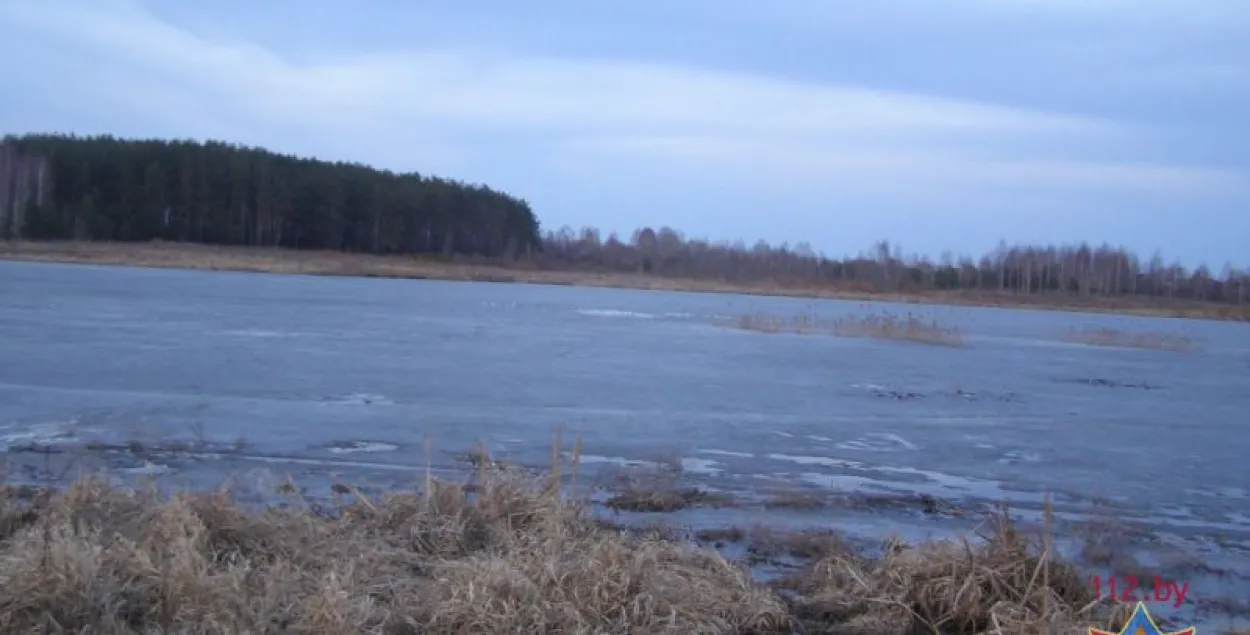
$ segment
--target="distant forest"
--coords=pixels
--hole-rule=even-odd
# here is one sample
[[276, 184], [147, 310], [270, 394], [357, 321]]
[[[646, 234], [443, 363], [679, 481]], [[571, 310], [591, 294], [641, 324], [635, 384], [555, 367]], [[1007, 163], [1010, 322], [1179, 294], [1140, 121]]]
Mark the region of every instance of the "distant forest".
[[35, 135], [5, 138], [0, 147], [0, 237], [126, 241], [161, 240], [202, 243], [405, 254], [419, 253], [516, 258], [541, 248], [537, 221], [527, 202], [487, 188], [414, 173], [398, 174], [354, 164], [303, 159], [226, 143]]
[[934, 290], [1095, 298], [1129, 297], [1243, 303], [1250, 294], [1250, 272], [1226, 266], [1216, 275], [1203, 266], [1190, 270], [1156, 255], [1146, 262], [1125, 249], [1106, 245], [1003, 245], [980, 258], [944, 256], [937, 260], [905, 255], [885, 241], [858, 257], [835, 259], [816, 252], [807, 243], [772, 245], [762, 241], [750, 246], [691, 239], [671, 228], [641, 228], [626, 240], [588, 228], [544, 232], [527, 201], [486, 187], [427, 175], [384, 171], [357, 164], [299, 158], [232, 144], [49, 135], [8, 136], [0, 144], [0, 238], [42, 240], [167, 241], [428, 256], [497, 265], [717, 280], [729, 283], [907, 293]]

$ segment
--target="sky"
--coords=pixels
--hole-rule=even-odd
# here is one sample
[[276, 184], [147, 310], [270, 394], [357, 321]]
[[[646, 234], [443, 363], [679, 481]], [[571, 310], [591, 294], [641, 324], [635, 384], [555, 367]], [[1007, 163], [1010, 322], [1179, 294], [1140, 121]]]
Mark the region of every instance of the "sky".
[[627, 237], [639, 226], [671, 226], [691, 237], [810, 245], [831, 256], [856, 255], [887, 239], [905, 254], [981, 254], [999, 244], [1087, 242], [1128, 247], [1146, 259], [1159, 249], [1170, 262], [1250, 267], [1250, 2], [1243, 0], [771, 0], [767, 2], [736, 0], [353, 0], [18, 0], [0, 3], [0, 133], [44, 132], [222, 140], [279, 151], [483, 183], [530, 201], [544, 229], [592, 226]]

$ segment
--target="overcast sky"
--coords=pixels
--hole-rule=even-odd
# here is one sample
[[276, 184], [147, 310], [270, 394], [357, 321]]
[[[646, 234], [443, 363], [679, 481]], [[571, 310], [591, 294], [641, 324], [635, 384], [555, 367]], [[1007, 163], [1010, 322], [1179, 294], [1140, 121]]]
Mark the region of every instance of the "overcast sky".
[[982, 252], [999, 242], [1105, 241], [1130, 247], [1147, 259], [1156, 248], [1186, 264], [1250, 264], [1250, 0], [773, 0], [764, 3], [735, 0], [300, 0], [14, 0], [0, 3], [0, 132], [50, 131], [225, 140], [301, 154], [484, 183], [530, 200], [545, 228], [592, 225], [627, 236], [639, 225], [668, 225], [709, 239], [805, 241], [833, 256], [858, 253], [882, 238], [901, 244], [905, 253]]

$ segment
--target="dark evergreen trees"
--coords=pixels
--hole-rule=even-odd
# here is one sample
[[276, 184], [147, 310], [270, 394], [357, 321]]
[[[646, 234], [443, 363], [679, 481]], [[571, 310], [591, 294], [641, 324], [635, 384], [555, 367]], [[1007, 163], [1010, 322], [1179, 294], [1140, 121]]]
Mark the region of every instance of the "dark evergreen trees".
[[231, 144], [48, 135], [8, 136], [0, 146], [0, 237], [129, 241], [161, 240], [385, 253], [413, 253], [509, 257], [541, 249], [537, 218], [525, 201], [491, 189], [438, 178], [376, 170], [362, 165], [303, 159]]

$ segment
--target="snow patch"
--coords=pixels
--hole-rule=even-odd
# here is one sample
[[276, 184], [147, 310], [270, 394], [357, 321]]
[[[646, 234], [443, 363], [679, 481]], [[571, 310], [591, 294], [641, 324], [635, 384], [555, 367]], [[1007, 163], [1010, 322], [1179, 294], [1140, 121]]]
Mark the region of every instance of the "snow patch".
[[717, 455], [722, 456], [742, 458], [752, 458], [755, 456], [751, 453], [728, 451], [729, 450], [711, 449], [698, 449], [697, 452], [704, 454]]
[[328, 448], [329, 452], [337, 454], [344, 454], [362, 452], [387, 452], [399, 450], [399, 446], [395, 444], [382, 442], [364, 441], [354, 441], [348, 443], [336, 445]]
[[836, 444], [839, 449], [878, 452], [891, 452], [903, 450], [910, 451], [919, 450], [917, 446], [899, 435], [892, 433], [868, 433], [856, 439]]
[[613, 309], [577, 309], [577, 313], [585, 316], [594, 317], [619, 318], [652, 319], [655, 317], [653, 314]]
[[719, 467], [720, 463], [714, 460], [695, 458], [681, 458], [681, 465], [682, 471], [694, 474], [713, 475], [721, 474], [724, 470]]
[[339, 405], [393, 405], [395, 402], [384, 395], [373, 393], [354, 393], [344, 396], [327, 399], [328, 403]]

